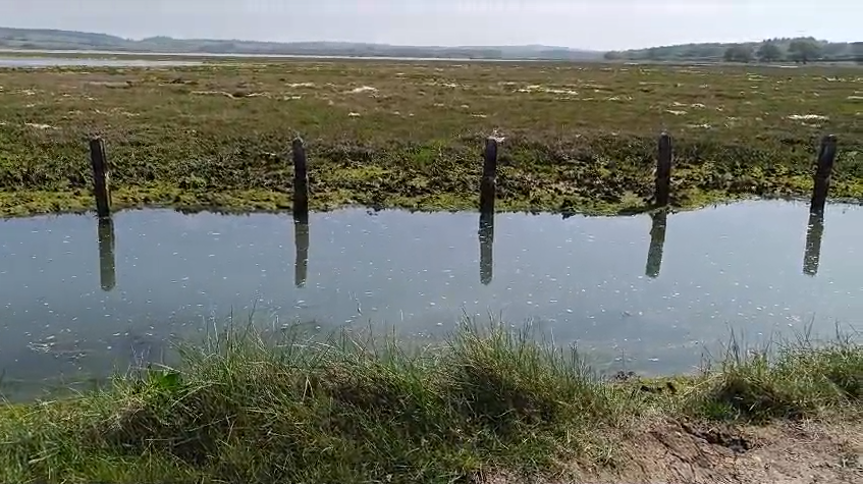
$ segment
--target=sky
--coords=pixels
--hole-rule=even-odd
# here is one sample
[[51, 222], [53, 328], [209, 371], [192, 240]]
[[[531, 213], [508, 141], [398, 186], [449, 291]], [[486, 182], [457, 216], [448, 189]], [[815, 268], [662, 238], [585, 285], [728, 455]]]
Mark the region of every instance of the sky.
[[404, 45], [506, 45], [539, 44], [598, 50], [611, 50], [695, 42], [759, 41], [765, 38], [807, 36], [836, 41], [863, 41], [863, 2], [856, 0], [531, 0], [462, 1], [458, 0], [49, 0], [0, 0], [0, 26], [10, 27], [63, 29], [105, 33], [136, 39], [160, 34], [177, 38], [205, 38], [280, 41], [339, 41], [384, 43]]

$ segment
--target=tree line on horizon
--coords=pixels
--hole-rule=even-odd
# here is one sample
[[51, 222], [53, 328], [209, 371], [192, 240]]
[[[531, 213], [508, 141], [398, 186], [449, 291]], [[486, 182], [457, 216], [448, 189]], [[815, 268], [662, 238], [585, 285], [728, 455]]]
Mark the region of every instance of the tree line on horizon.
[[537, 59], [567, 61], [585, 61], [602, 60], [603, 51], [587, 51], [550, 46], [531, 45], [517, 46], [467, 46], [459, 47], [407, 46], [367, 43], [318, 41], [298, 42], [279, 42], [213, 39], [180, 39], [164, 36], [158, 36], [135, 40], [106, 34], [50, 29], [25, 29], [0, 27], [0, 49], [29, 50], [96, 50], [121, 52], [258, 55], [326, 55], [351, 56], [504, 59]]
[[780, 38], [768, 39], [761, 42], [739, 43], [709, 43], [687, 44], [608, 52], [604, 56], [606, 60], [651, 61], [719, 61], [748, 63], [757, 61], [762, 63], [785, 62], [793, 62], [797, 63], [854, 61], [863, 64], [863, 42], [830, 42], [816, 39], [812, 37], [799, 37], [797, 38]]

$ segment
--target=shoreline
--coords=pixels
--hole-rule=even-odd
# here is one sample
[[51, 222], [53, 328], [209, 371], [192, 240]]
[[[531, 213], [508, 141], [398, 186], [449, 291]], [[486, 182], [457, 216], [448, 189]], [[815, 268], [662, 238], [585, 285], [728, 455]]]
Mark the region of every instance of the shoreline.
[[[740, 348], [700, 374], [644, 380], [622, 372], [612, 379], [598, 379], [578, 355], [531, 339], [528, 335], [494, 323], [484, 328], [466, 322], [441, 345], [401, 347], [393, 337], [375, 341], [341, 333], [315, 341], [292, 329], [273, 339], [243, 328], [228, 329], [199, 346], [182, 346], [184, 360], [177, 368], [150, 367], [118, 377], [109, 388], [52, 401], [0, 405], [0, 476], [5, 483], [38, 480], [50, 482], [212, 482], [216, 480], [268, 482], [440, 482], [458, 478], [479, 482], [563, 481], [716, 482], [755, 482], [759, 479], [790, 479], [802, 471], [828, 479], [863, 475], [859, 418], [863, 409], [863, 347], [842, 337], [820, 347], [806, 341], [784, 344], [774, 356]], [[750, 463], [746, 476], [737, 474], [731, 460]], [[783, 448], [795, 444], [805, 458], [792, 459]], [[765, 460], [784, 464], [774, 469], [758, 464]]]
[[[73, 192], [48, 194], [47, 198], [31, 203], [45, 194], [37, 192], [0, 192], [0, 220], [71, 215], [96, 215], [95, 201], [88, 206], [86, 201], [92, 199], [92, 195], [81, 195]], [[811, 200], [802, 194], [795, 196], [774, 197], [754, 196], [739, 196], [731, 198], [703, 199], [699, 205], [659, 207], [645, 207], [639, 210], [609, 211], [567, 211], [496, 206], [495, 215], [556, 215], [565, 219], [573, 217], [603, 218], [608, 217], [629, 217], [664, 212], [671, 214], [691, 212], [748, 202], [759, 203], [780, 202], [794, 204], [808, 204]], [[274, 204], [279, 208], [269, 208], [259, 204], [260, 197], [253, 196], [246, 199], [241, 194], [238, 204], [233, 206], [203, 205], [190, 202], [179, 204], [169, 202], [144, 204], [124, 199], [122, 190], [120, 198], [112, 203], [112, 215], [131, 211], [168, 210], [186, 214], [206, 213], [229, 216], [250, 215], [279, 215], [288, 216], [292, 214], [290, 196], [280, 192], [274, 192], [263, 195], [277, 198], [282, 201]], [[422, 214], [445, 213], [475, 213], [478, 217], [481, 213], [476, 203], [471, 205], [466, 202], [462, 205], [418, 207], [414, 204], [374, 206], [348, 203], [337, 205], [321, 205], [310, 202], [310, 214], [325, 214], [347, 210], [362, 210], [375, 212], [388, 211], [402, 211]], [[827, 198], [827, 206], [863, 207], [863, 198]], [[25, 198], [25, 203], [5, 204], [5, 200], [13, 198]], [[75, 200], [68, 205], [58, 204], [58, 200]]]

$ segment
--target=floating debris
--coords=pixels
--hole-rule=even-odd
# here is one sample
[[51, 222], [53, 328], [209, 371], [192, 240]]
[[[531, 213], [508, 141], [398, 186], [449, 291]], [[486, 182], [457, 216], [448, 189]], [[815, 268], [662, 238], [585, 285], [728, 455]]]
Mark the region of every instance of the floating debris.
[[370, 86], [362, 86], [351, 90], [349, 93], [356, 94], [366, 92], [371, 92], [375, 93], [378, 92], [378, 89]]
[[826, 116], [813, 114], [808, 114], [802, 115], [794, 114], [786, 117], [791, 120], [826, 120], [830, 119]]
[[25, 123], [25, 126], [31, 127], [37, 129], [42, 130], [57, 129], [56, 127], [49, 125], [45, 124], [33, 123]]

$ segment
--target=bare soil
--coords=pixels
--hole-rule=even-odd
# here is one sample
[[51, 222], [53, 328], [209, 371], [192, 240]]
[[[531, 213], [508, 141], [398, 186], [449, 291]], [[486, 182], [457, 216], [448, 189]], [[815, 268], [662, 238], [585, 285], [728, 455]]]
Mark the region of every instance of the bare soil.
[[[804, 484], [863, 483], [863, 424], [857, 423], [788, 422], [764, 427], [710, 427], [667, 421], [653, 425], [643, 432], [625, 436], [624, 444], [615, 453], [611, 466], [601, 470], [578, 469], [573, 473], [580, 477], [548, 481], [544, 484], [584, 483], [599, 484], [643, 483], [672, 484], [681, 483]], [[517, 479], [496, 477], [485, 480], [490, 483], [501, 484], [519, 481]]]

